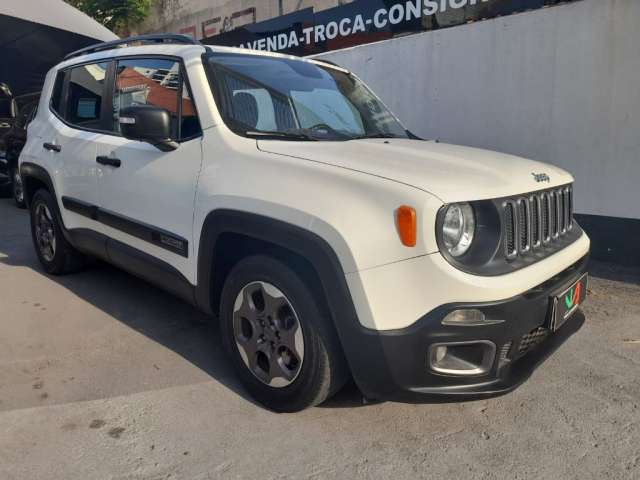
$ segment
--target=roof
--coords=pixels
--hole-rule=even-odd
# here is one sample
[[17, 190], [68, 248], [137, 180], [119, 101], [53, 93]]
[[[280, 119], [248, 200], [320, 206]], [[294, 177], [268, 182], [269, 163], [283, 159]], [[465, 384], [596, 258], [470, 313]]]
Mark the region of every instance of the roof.
[[163, 44], [156, 44], [152, 45], [146, 45], [126, 47], [119, 47], [88, 54], [76, 56], [62, 62], [57, 66], [60, 68], [90, 61], [98, 61], [103, 59], [134, 55], [163, 55], [179, 57], [186, 59], [196, 57], [200, 57], [205, 51], [205, 47], [201, 45]]
[[235, 47], [195, 44], [191, 44], [155, 43], [135, 46], [122, 46], [87, 54], [82, 54], [69, 58], [58, 65], [59, 68], [64, 68], [71, 65], [104, 59], [137, 55], [162, 55], [179, 57], [187, 60], [191, 58], [200, 58], [203, 53], [208, 50], [215, 53], [227, 53], [251, 55], [278, 58], [288, 58], [288, 59], [305, 61], [313, 63], [321, 63], [326, 66], [348, 73], [348, 70], [332, 63], [321, 59], [305, 58], [279, 53]]

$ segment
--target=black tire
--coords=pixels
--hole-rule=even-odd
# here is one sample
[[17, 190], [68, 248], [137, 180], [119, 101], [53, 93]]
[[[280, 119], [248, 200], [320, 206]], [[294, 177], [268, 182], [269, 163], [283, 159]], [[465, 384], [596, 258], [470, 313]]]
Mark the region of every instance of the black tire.
[[11, 194], [13, 198], [14, 202], [17, 207], [22, 209], [26, 208], [26, 205], [24, 195], [24, 190], [21, 177], [20, 178], [18, 167], [14, 166], [9, 169], [10, 180], [11, 182]]
[[[269, 409], [279, 412], [295, 412], [321, 403], [334, 394], [344, 386], [349, 377], [349, 371], [338, 339], [330, 319], [322, 307], [323, 303], [317, 298], [302, 277], [282, 262], [271, 257], [259, 255], [243, 259], [233, 268], [226, 279], [221, 296], [220, 317], [222, 339], [243, 384], [254, 398]], [[262, 282], [277, 288], [291, 306], [302, 331], [303, 344], [303, 355], [295, 377], [287, 386], [271, 387], [253, 373], [241, 355], [234, 328], [234, 310], [236, 299], [244, 288]]]
[[[59, 275], [74, 272], [83, 268], [86, 261], [86, 257], [69, 244], [65, 238], [62, 229], [62, 223], [60, 219], [60, 214], [55, 200], [47, 190], [39, 189], [34, 195], [30, 205], [31, 229], [33, 243], [40, 262], [47, 273], [55, 275]], [[38, 240], [37, 226], [38, 222], [36, 216], [41, 213], [45, 213], [48, 211], [50, 215], [50, 227], [48, 236], [55, 240], [55, 247], [51, 250], [46, 250]]]

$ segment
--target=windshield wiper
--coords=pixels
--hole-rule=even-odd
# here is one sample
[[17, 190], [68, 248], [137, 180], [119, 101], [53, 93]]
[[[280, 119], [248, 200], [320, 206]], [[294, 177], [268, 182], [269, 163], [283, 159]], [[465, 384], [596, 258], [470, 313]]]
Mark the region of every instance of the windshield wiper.
[[246, 135], [250, 137], [268, 139], [290, 139], [295, 140], [314, 141], [318, 141], [318, 139], [310, 135], [300, 132], [267, 131], [257, 130], [250, 130], [245, 132]]
[[379, 132], [375, 133], [358, 136], [352, 137], [353, 140], [364, 139], [388, 138], [404, 138], [397, 135], [390, 133]]

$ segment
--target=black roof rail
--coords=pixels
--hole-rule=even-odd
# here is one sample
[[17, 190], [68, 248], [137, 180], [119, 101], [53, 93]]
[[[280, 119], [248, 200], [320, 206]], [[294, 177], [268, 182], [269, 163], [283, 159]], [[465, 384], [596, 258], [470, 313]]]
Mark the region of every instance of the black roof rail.
[[68, 54], [63, 58], [66, 60], [79, 56], [102, 51], [109, 50], [135, 42], [146, 43], [164, 43], [185, 44], [202, 45], [199, 41], [187, 35], [171, 34], [149, 34], [133, 36], [117, 40], [95, 44], [75, 51]]

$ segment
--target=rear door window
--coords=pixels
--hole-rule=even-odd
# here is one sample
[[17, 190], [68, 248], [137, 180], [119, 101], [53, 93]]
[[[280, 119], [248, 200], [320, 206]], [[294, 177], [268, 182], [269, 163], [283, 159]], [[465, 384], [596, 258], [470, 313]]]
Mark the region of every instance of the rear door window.
[[64, 119], [72, 125], [88, 129], [101, 129], [102, 123], [102, 109], [105, 92], [108, 62], [103, 62], [73, 67], [70, 71], [66, 99], [66, 107], [64, 111]]

